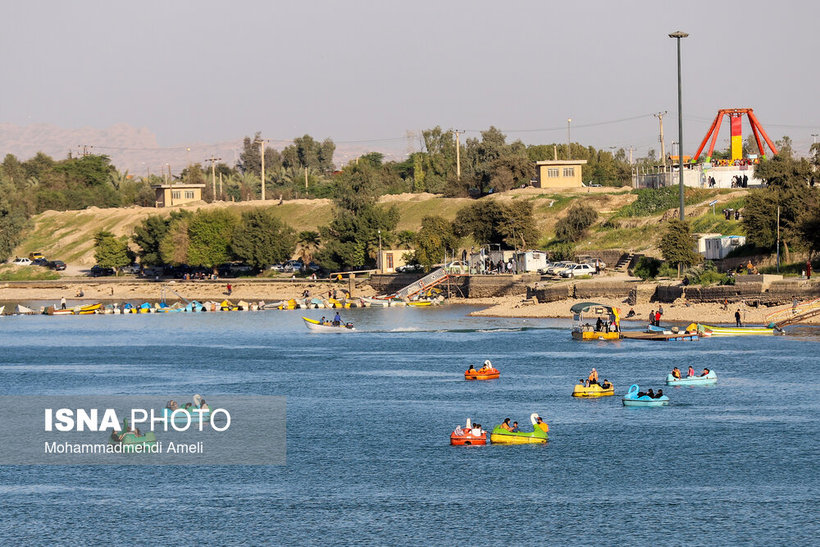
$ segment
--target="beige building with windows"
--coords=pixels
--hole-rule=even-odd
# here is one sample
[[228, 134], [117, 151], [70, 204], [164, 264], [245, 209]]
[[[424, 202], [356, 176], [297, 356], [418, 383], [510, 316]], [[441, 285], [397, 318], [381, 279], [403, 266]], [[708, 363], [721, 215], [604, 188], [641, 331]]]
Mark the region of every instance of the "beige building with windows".
[[169, 184], [153, 185], [156, 195], [156, 207], [170, 207], [203, 200], [202, 199], [202, 191], [206, 184], [190, 184], [180, 183], [178, 184]]
[[536, 178], [534, 186], [538, 188], [559, 188], [582, 187], [582, 166], [588, 162], [585, 160], [555, 160], [553, 161], [540, 161], [536, 162]]
[[377, 257], [377, 268], [380, 273], [394, 273], [398, 267], [407, 265], [404, 256], [413, 253], [413, 250], [403, 249], [383, 249]]

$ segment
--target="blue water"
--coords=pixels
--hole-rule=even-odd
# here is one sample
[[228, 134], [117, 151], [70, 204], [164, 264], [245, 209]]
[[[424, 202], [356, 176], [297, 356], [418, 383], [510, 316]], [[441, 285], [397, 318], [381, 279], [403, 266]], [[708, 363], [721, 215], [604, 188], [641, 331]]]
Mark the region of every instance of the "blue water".
[[[229, 544], [375, 543], [379, 544], [508, 543], [812, 544], [818, 536], [818, 385], [815, 380], [820, 331], [811, 328], [792, 331], [793, 336], [706, 339], [698, 342], [660, 343], [637, 341], [586, 344], [570, 341], [566, 320], [468, 318], [469, 308], [453, 306], [434, 309], [351, 310], [345, 317], [355, 321], [360, 332], [341, 335], [310, 334], [296, 312], [0, 318], [0, 394], [30, 394], [237, 393], [287, 396], [287, 465], [182, 467], [0, 466], [0, 541], [5, 544], [115, 542]], [[581, 401], [570, 396], [574, 381], [595, 366], [623, 394], [631, 383], [658, 388], [673, 365], [685, 369], [690, 363], [717, 371], [717, 387], [664, 388], [672, 403], [664, 409], [623, 408], [619, 396]], [[550, 442], [543, 446], [450, 447], [450, 431], [469, 416], [489, 429], [507, 416], [524, 423], [536, 411], [550, 424]], [[503, 372], [500, 381], [465, 383], [461, 371], [488, 358]]]

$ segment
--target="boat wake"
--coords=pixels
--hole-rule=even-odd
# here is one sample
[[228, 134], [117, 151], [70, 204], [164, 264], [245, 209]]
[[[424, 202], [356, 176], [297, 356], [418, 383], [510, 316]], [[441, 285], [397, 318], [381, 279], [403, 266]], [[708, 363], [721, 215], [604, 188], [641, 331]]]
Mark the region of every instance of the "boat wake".
[[508, 327], [454, 328], [429, 329], [409, 327], [405, 327], [383, 330], [372, 330], [366, 332], [377, 333], [467, 333], [492, 333], [515, 332], [535, 331], [546, 330], [554, 330], [554, 328], [546, 327], [533, 327], [529, 326], [523, 327]]

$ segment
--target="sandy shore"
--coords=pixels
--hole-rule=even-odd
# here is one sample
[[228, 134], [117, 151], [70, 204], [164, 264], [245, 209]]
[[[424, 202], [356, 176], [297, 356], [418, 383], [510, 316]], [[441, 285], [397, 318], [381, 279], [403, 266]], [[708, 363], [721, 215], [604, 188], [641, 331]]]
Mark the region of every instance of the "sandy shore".
[[[673, 303], [669, 304], [661, 304], [663, 309], [662, 324], [668, 323], [685, 324], [696, 322], [709, 324], [722, 323], [735, 324], [735, 310], [740, 310], [742, 322], [748, 325], [761, 325], [766, 322], [765, 316], [780, 308], [751, 307], [740, 304], [730, 304], [726, 311], [721, 304], [706, 304], [700, 303], [687, 305]], [[477, 316], [540, 318], [571, 318], [570, 308], [578, 300], [567, 300], [529, 305], [525, 305], [521, 296], [478, 299], [460, 299], [460, 303], [488, 305], [487, 308], [474, 312], [470, 315]], [[631, 319], [648, 322], [650, 310], [658, 310], [658, 303], [640, 303], [633, 307], [637, 317]], [[619, 308], [624, 316], [632, 308], [619, 300], [602, 298], [594, 301], [607, 305]], [[805, 322], [811, 324], [820, 324], [820, 315]]]
[[[168, 302], [180, 300], [180, 296], [188, 300], [209, 301], [221, 301], [227, 298], [235, 303], [241, 300], [252, 302], [264, 301], [269, 302], [302, 297], [304, 291], [309, 290], [311, 296], [326, 296], [334, 290], [342, 291], [348, 289], [347, 282], [312, 281], [304, 280], [269, 282], [262, 280], [244, 281], [240, 279], [213, 281], [165, 281], [119, 280], [107, 278], [99, 281], [85, 281], [69, 280], [45, 283], [0, 283], [0, 302], [13, 303], [35, 302], [40, 303], [59, 302], [62, 297], [66, 298], [69, 306], [99, 301], [112, 302], [129, 302], [158, 301], [164, 296]], [[374, 292], [368, 285], [353, 288], [353, 296], [374, 296]], [[227, 293], [227, 283], [232, 285], [231, 295]]]

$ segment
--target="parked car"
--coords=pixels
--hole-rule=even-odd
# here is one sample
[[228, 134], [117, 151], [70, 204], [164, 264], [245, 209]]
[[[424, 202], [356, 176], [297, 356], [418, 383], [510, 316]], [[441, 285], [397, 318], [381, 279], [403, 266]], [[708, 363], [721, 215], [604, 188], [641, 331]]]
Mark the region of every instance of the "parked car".
[[396, 268], [396, 272], [403, 273], [410, 273], [419, 272], [423, 270], [423, 266], [420, 264], [409, 264], [401, 266]]
[[286, 272], [296, 272], [301, 271], [304, 266], [300, 260], [288, 260], [284, 265], [283, 270]]
[[283, 272], [284, 270], [284, 265], [282, 264], [271, 264], [268, 268], [268, 270], [279, 272]]
[[24, 257], [16, 257], [12, 263], [13, 264], [19, 266], [28, 266], [32, 263], [31, 259]]
[[114, 269], [109, 267], [103, 267], [98, 265], [94, 265], [90, 270], [90, 275], [93, 277], [110, 276], [115, 275]]
[[133, 263], [120, 269], [121, 273], [132, 274], [139, 274], [141, 270], [141, 266], [137, 263]]
[[547, 270], [556, 263], [552, 262], [547, 262], [545, 266], [543, 268], [539, 268], [536, 272], [543, 275], [548, 273]]
[[56, 260], [48, 262], [48, 267], [56, 271], [61, 271], [66, 269], [66, 265], [63, 261], [57, 260]]
[[570, 278], [586, 275], [590, 275], [595, 273], [595, 268], [587, 264], [574, 264], [574, 265], [560, 272], [561, 277]]
[[39, 252], [31, 252], [29, 255], [29, 259], [33, 261], [37, 259], [40, 259], [45, 258], [43, 254]]
[[46, 267], [49, 265], [49, 261], [47, 259], [43, 258], [37, 258], [33, 260], [32, 259], [31, 265], [41, 266], [42, 267]]
[[560, 271], [567, 268], [572, 263], [568, 262], [559, 261], [554, 263], [546, 269], [546, 273], [550, 275], [559, 275]]

